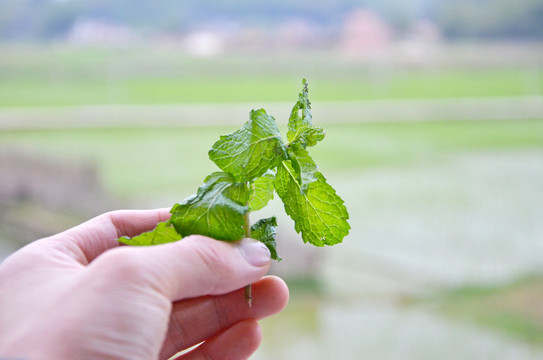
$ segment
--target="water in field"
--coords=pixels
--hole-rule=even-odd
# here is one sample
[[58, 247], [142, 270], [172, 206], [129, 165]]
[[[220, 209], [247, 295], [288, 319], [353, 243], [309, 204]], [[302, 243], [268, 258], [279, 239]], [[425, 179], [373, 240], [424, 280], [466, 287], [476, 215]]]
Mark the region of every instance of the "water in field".
[[[543, 152], [539, 151], [497, 154], [486, 152], [441, 157], [432, 164], [415, 165], [404, 169], [379, 170], [336, 180], [343, 191], [355, 199], [351, 202], [352, 237], [343, 244], [341, 250], [331, 251], [328, 265], [332, 270], [345, 263], [351, 264], [347, 271], [368, 273], [385, 271], [390, 278], [395, 274], [402, 286], [419, 287], [503, 282], [530, 271], [543, 271]], [[332, 278], [342, 277], [339, 273]]]
[[469, 323], [456, 321], [424, 310], [405, 308], [397, 304], [381, 300], [361, 300], [347, 304], [337, 300], [330, 300], [308, 305], [304, 304], [300, 309], [289, 309], [283, 318], [272, 321], [264, 322], [264, 341], [262, 347], [251, 359], [314, 359], [318, 360], [341, 359], [353, 360], [364, 359], [388, 359], [392, 360], [415, 359], [499, 359], [516, 360], [543, 359], [543, 350], [534, 348], [498, 333], [485, 330]]

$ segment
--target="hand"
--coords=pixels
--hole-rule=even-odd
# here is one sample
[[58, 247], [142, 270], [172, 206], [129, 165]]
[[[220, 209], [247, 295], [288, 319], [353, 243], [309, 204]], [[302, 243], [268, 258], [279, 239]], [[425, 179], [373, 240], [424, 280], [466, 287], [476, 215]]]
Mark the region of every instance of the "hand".
[[[150, 247], [136, 247], [120, 246], [116, 239], [123, 235], [132, 236], [151, 229], [160, 221], [164, 221], [170, 216], [167, 210], [120, 211], [104, 214], [65, 232], [31, 243], [8, 258], [0, 266], [0, 357], [33, 359], [167, 359], [178, 352], [204, 341], [201, 345], [179, 359], [246, 359], [255, 351], [261, 341], [261, 333], [256, 320], [277, 313], [285, 307], [288, 300], [288, 290], [283, 281], [275, 277], [263, 277], [269, 268], [270, 260], [269, 252], [261, 243], [248, 239], [232, 244], [200, 236], [189, 236], [178, 242]], [[253, 282], [253, 308], [248, 307], [241, 288]]]

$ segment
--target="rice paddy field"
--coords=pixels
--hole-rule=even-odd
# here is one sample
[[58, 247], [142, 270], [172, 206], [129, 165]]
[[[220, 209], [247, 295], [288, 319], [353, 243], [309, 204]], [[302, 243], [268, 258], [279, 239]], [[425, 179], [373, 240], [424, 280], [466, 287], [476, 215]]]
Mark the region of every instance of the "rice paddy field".
[[[543, 132], [543, 60], [536, 55], [510, 60], [510, 51], [495, 52], [486, 65], [484, 53], [477, 62], [466, 55], [479, 47], [451, 47], [425, 64], [402, 63], [390, 59], [380, 62], [344, 58], [333, 52], [262, 54], [229, 54], [216, 58], [193, 58], [171, 48], [79, 48], [57, 45], [2, 45], [0, 49], [0, 163], [8, 158], [38, 159], [44, 167], [83, 164], [90, 166], [102, 192], [92, 200], [108, 206], [137, 208], [168, 207], [194, 193], [214, 165], [207, 157], [207, 150], [219, 136], [241, 127], [252, 107], [270, 106], [282, 129], [304, 76], [309, 82], [315, 124], [324, 126], [327, 138], [311, 152], [320, 169], [347, 202], [352, 230], [342, 245], [317, 250], [302, 244], [280, 206], [274, 203], [268, 211], [280, 216], [278, 249], [284, 260], [271, 270], [283, 276], [291, 288], [291, 301], [284, 313], [263, 321], [264, 343], [253, 359], [543, 359]], [[75, 194], [67, 203], [53, 205], [29, 197], [0, 204], [0, 259], [21, 245], [12, 229], [34, 218], [44, 233], [59, 231], [99, 212], [88, 208], [75, 217], [72, 209], [85, 208], [89, 198]], [[16, 170], [37, 183], [47, 183], [41, 172], [33, 173], [32, 166], [19, 169], [0, 165], [0, 183]], [[539, 54], [540, 45], [528, 44], [522, 53]], [[297, 269], [299, 258], [310, 259], [311, 268]]]
[[120, 104], [159, 104], [228, 103], [291, 102], [301, 78], [305, 77], [311, 82], [313, 102], [334, 101], [351, 101], [377, 99], [402, 99], [524, 96], [541, 94], [543, 81], [541, 67], [543, 48], [540, 44], [529, 44], [522, 46], [505, 46], [499, 53], [493, 47], [459, 46], [429, 51], [428, 59], [423, 61], [401, 61], [406, 55], [392, 53], [390, 58], [359, 60], [339, 55], [333, 49], [329, 51], [287, 52], [230, 53], [214, 58], [191, 58], [172, 47], [130, 48], [122, 49], [73, 47], [52, 44], [35, 46], [25, 45], [0, 45], [0, 107], [19, 107]]

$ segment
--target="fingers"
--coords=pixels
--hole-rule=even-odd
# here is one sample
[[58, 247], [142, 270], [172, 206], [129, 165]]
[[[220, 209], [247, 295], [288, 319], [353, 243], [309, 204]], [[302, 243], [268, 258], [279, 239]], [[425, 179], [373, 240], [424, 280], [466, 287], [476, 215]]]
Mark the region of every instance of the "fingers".
[[184, 360], [203, 360], [207, 359], [222, 360], [233, 359], [240, 360], [247, 359], [257, 350], [262, 338], [261, 330], [257, 322], [253, 320], [247, 320], [238, 323], [221, 333], [211, 338], [201, 345], [192, 351], [175, 359]]
[[154, 289], [172, 301], [208, 295], [224, 294], [243, 287], [256, 281], [266, 274], [270, 264], [270, 253], [264, 244], [252, 239], [246, 239], [233, 244], [208, 238], [203, 236], [194, 235], [184, 238], [177, 242], [149, 247], [119, 247], [106, 252], [90, 264], [90, 268], [102, 272], [102, 276], [112, 283], [132, 283]]
[[86, 265], [107, 250], [119, 246], [117, 239], [123, 235], [130, 236], [134, 236], [153, 229], [157, 223], [168, 220], [170, 216], [169, 209], [157, 209], [155, 210], [124, 210], [109, 212], [96, 217], [82, 224], [57, 235], [43, 240], [49, 244], [53, 244], [60, 248], [81, 263]]
[[115, 229], [116, 234], [115, 235], [117, 238], [121, 236], [133, 236], [141, 234], [143, 232], [151, 230], [156, 227], [157, 223], [168, 220], [171, 216], [169, 208], [161, 208], [163, 209], [145, 210], [125, 210], [115, 211], [104, 214], [105, 218], [111, 222]]
[[244, 293], [242, 289], [233, 292], [222, 296], [213, 296], [176, 302], [173, 306], [169, 329], [161, 353], [161, 358], [167, 358], [182, 350], [206, 340], [243, 320], [250, 319], [261, 319], [279, 312], [285, 307], [288, 301], [288, 289], [285, 283], [279, 278], [270, 275], [253, 284], [253, 306], [249, 308], [244, 298]]

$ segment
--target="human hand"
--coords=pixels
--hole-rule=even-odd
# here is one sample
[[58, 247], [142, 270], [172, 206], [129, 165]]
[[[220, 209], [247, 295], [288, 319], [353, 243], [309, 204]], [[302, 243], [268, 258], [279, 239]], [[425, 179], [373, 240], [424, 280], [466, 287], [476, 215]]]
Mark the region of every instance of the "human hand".
[[[263, 277], [269, 268], [270, 260], [269, 252], [261, 243], [248, 239], [232, 244], [200, 236], [189, 236], [178, 242], [150, 247], [134, 247], [120, 246], [116, 239], [123, 235], [132, 236], [151, 229], [159, 222], [169, 218], [168, 210], [118, 211], [104, 214], [67, 231], [32, 243], [17, 252], [0, 264], [0, 357], [23, 359], [167, 359], [180, 351], [205, 341], [198, 347], [178, 359], [246, 359], [255, 351], [262, 339], [257, 320], [281, 311], [288, 301], [288, 289], [283, 281], [275, 277]], [[248, 307], [241, 288], [253, 282], [253, 307]]]

